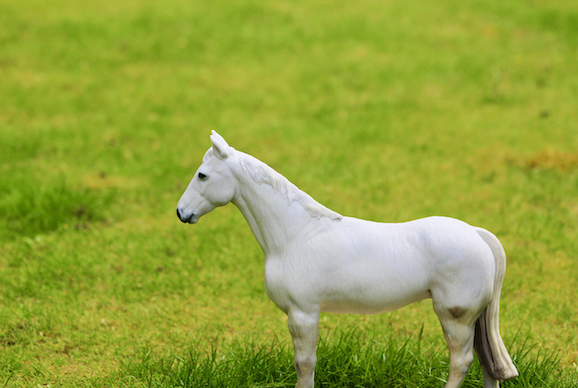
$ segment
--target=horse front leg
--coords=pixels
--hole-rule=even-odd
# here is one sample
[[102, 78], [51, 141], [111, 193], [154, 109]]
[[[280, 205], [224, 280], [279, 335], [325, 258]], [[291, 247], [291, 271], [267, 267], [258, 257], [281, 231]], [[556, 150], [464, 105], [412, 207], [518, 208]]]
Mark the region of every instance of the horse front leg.
[[308, 313], [298, 310], [291, 310], [288, 315], [288, 327], [293, 340], [294, 348], [294, 362], [297, 375], [297, 381], [296, 388], [314, 388], [314, 373], [316, 361], [316, 350], [318, 338], [319, 311]]

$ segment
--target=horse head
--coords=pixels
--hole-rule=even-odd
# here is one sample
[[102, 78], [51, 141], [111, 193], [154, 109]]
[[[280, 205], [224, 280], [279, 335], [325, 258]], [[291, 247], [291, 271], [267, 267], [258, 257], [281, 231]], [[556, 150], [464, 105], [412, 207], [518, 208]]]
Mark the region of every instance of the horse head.
[[181, 222], [195, 224], [200, 217], [208, 213], [217, 207], [222, 206], [230, 202], [234, 197], [236, 185], [236, 181], [226, 162], [234, 151], [228, 144], [223, 137], [213, 130], [210, 138], [212, 146], [204, 155], [201, 166], [198, 169], [177, 204], [177, 214]]

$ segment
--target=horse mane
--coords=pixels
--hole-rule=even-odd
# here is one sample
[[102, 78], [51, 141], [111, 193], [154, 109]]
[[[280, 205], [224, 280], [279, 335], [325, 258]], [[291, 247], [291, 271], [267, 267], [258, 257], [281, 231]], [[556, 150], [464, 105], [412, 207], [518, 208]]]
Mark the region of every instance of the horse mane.
[[282, 175], [264, 163], [250, 155], [237, 151], [239, 158], [240, 164], [244, 172], [248, 173], [255, 182], [259, 184], [267, 184], [271, 186], [275, 192], [284, 197], [290, 206], [294, 202], [299, 204], [313, 217], [319, 219], [326, 217], [335, 220], [340, 220], [344, 217], [338, 213], [331, 210], [316, 201], [309, 195], [301, 190]]

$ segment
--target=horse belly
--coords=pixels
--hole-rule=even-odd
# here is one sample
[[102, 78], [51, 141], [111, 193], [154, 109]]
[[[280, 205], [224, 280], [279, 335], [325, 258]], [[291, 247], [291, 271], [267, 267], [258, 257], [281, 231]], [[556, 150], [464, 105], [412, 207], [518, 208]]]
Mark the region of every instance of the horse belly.
[[423, 299], [431, 297], [426, 277], [422, 274], [411, 274], [405, 277], [403, 273], [380, 273], [376, 268], [371, 272], [367, 272], [363, 275], [354, 271], [347, 273], [347, 277], [341, 277], [331, 280], [321, 304], [321, 310], [325, 312], [339, 313], [374, 314], [392, 311]]

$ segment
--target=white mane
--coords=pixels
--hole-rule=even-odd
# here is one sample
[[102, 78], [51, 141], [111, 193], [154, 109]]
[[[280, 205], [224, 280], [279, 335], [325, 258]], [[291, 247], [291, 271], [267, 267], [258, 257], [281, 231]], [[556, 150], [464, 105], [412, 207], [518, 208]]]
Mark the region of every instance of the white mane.
[[264, 163], [253, 157], [247, 154], [237, 151], [237, 154], [239, 158], [240, 164], [244, 172], [248, 173], [256, 183], [261, 184], [265, 183], [271, 186], [275, 192], [287, 199], [289, 206], [294, 202], [299, 204], [313, 217], [320, 219], [323, 217], [328, 217], [335, 220], [341, 220], [343, 216], [327, 208], [316, 201], [306, 193], [299, 189], [286, 178]]

